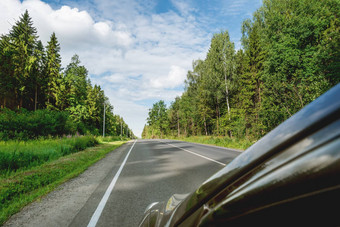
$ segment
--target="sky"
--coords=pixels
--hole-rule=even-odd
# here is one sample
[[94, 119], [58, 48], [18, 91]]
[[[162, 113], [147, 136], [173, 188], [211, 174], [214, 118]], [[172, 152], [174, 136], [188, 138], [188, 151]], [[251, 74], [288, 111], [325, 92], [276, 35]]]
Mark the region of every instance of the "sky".
[[78, 54], [82, 65], [88, 69], [91, 82], [101, 86], [114, 108], [113, 112], [123, 117], [136, 136], [140, 137], [147, 118], [149, 110], [156, 101], [163, 100], [169, 106], [176, 96], [180, 96], [184, 90], [184, 82], [187, 72], [192, 69], [193, 60], [204, 59], [209, 48], [212, 34], [227, 30], [236, 49], [240, 49], [241, 27], [242, 21], [248, 18], [252, 18], [252, 14], [261, 6], [263, 0], [54, 0], [0, 0], [0, 34], [7, 34], [23, 12], [27, 9], [38, 32], [39, 37], [45, 46], [53, 32], [55, 32], [61, 47], [62, 66], [66, 67], [74, 54]]

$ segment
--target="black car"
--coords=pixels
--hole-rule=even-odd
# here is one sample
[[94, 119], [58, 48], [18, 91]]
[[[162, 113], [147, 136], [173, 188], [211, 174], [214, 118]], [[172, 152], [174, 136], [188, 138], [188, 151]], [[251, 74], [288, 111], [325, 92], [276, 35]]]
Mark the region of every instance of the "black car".
[[173, 195], [167, 202], [153, 203], [147, 209], [140, 226], [294, 226], [340, 226], [340, 83], [269, 133], [209, 179], [193, 192], [187, 195]]

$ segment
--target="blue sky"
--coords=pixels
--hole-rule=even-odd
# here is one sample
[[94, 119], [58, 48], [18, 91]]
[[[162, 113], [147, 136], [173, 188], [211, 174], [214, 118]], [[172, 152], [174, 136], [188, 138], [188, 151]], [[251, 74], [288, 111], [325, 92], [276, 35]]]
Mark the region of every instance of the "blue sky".
[[237, 49], [241, 48], [240, 42], [241, 34], [240, 30], [243, 19], [252, 17], [253, 12], [262, 5], [262, 0], [146, 0], [58, 0], [54, 1], [46, 0], [0, 0], [0, 34], [7, 33], [11, 27], [23, 12], [28, 9], [41, 40], [46, 44], [52, 32], [55, 32], [61, 45], [62, 63], [64, 67], [69, 63], [73, 54], [78, 54], [82, 63], [89, 71], [89, 76], [93, 84], [99, 84], [104, 90], [114, 108], [114, 113], [122, 116], [136, 135], [140, 136], [146, 120], [148, 112], [153, 103], [161, 99], [169, 104], [177, 96], [182, 94], [187, 71], [191, 69], [192, 61], [198, 59], [204, 59], [209, 48], [211, 38], [213, 34], [227, 29]]

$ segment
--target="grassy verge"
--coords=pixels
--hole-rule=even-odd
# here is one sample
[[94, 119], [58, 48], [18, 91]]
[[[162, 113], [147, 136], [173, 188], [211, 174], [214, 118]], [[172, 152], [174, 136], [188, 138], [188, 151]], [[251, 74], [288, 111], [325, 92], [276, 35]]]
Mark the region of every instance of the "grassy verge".
[[130, 138], [121, 136], [109, 136], [101, 137], [103, 136], [100, 136], [96, 137], [97, 140], [102, 143], [105, 142], [109, 142], [122, 141], [126, 141], [130, 140]]
[[65, 138], [55, 139], [46, 139], [26, 141], [0, 141], [0, 176], [6, 173], [9, 174], [24, 169], [28, 169], [32, 167], [40, 165], [48, 161], [55, 160], [63, 156], [83, 150], [88, 147], [98, 144], [98, 140], [97, 140], [92, 136], [84, 136], [80, 137]]
[[247, 149], [249, 147], [254, 143], [257, 141], [251, 141], [245, 138], [241, 139], [237, 138], [233, 138], [218, 136], [220, 137], [214, 136], [193, 136], [189, 137], [180, 137], [170, 138], [173, 139], [189, 142], [205, 144], [218, 146], [243, 150]]
[[118, 141], [116, 142], [103, 143], [95, 147], [88, 148], [82, 151], [64, 156], [56, 160], [47, 162], [39, 166], [36, 166], [26, 170], [18, 171], [8, 176], [0, 175], [0, 225], [2, 225], [10, 216], [19, 211], [26, 205], [46, 194], [50, 192], [59, 185], [72, 178], [78, 175], [88, 168], [88, 167], [104, 157], [109, 152], [126, 142]]

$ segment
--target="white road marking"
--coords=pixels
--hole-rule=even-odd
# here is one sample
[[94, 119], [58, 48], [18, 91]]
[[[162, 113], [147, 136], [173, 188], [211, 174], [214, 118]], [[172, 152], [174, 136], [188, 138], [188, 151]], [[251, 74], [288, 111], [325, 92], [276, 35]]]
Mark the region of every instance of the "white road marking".
[[200, 157], [216, 163], [221, 165], [226, 166], [226, 164], [207, 157], [196, 153], [192, 151], [176, 146], [175, 145], [160, 141], [160, 142], [165, 143], [169, 145], [185, 151]]
[[121, 165], [118, 171], [111, 182], [105, 193], [91, 219], [88, 225], [88, 227], [95, 227], [107, 202], [108, 199], [113, 189], [124, 166], [125, 165], [129, 155], [134, 146], [137, 141], [136, 139], [129, 151]]

